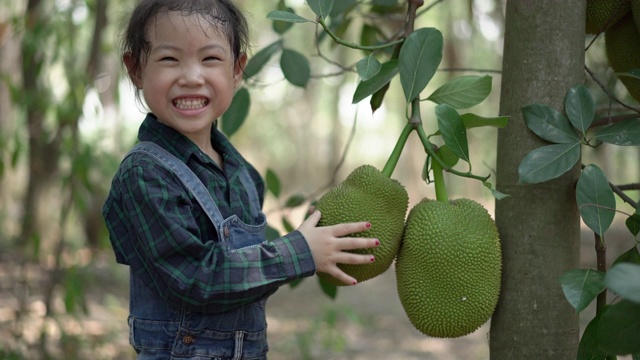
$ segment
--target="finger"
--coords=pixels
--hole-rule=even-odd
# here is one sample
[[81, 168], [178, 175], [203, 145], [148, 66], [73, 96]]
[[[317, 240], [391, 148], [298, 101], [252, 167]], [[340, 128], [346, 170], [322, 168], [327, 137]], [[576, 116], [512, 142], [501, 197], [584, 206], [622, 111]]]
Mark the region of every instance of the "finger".
[[357, 222], [355, 223], [346, 223], [334, 225], [330, 227], [331, 230], [334, 236], [338, 236], [339, 237], [347, 235], [365, 231], [371, 228], [371, 222]]
[[344, 252], [335, 258], [337, 263], [345, 264], [358, 265], [367, 264], [375, 262], [375, 256], [370, 254], [359, 254]]
[[360, 238], [349, 237], [345, 238], [340, 238], [340, 241], [336, 244], [337, 250], [352, 250], [359, 249], [374, 248], [380, 246], [380, 240], [375, 238]]
[[357, 284], [357, 280], [344, 272], [336, 266], [325, 272], [328, 274], [347, 285], [355, 285]]
[[316, 227], [321, 217], [321, 213], [317, 210], [312, 213], [305, 219], [301, 225], [301, 227], [308, 227], [312, 228]]

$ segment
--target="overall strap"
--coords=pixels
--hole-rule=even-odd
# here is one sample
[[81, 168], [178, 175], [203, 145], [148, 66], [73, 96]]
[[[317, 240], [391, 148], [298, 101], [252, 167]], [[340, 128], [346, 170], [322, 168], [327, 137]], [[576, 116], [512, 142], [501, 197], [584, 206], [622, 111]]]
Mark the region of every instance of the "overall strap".
[[193, 195], [201, 206], [218, 232], [220, 225], [224, 219], [211, 195], [205, 186], [187, 165], [158, 145], [152, 142], [145, 141], [135, 145], [129, 154], [136, 152], [143, 153], [153, 157], [166, 167], [174, 172], [180, 180], [189, 190]]

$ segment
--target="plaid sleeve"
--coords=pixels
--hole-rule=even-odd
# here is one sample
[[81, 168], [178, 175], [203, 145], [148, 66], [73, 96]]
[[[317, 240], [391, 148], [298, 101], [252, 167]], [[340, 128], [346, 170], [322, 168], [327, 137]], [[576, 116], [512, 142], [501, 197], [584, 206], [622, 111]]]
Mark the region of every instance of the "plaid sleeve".
[[172, 181], [174, 175], [150, 163], [143, 166], [133, 167], [123, 175], [124, 192], [123, 208], [134, 233], [131, 237], [133, 252], [131, 266], [147, 276], [147, 283], [152, 284], [167, 301], [194, 311], [219, 312], [247, 304], [275, 291], [281, 285], [292, 280], [313, 274], [316, 269], [304, 237], [297, 231], [270, 242], [264, 241], [258, 246], [229, 250], [224, 242], [202, 241], [206, 236], [201, 233], [193, 214], [193, 207], [198, 206], [188, 195], [177, 181]]

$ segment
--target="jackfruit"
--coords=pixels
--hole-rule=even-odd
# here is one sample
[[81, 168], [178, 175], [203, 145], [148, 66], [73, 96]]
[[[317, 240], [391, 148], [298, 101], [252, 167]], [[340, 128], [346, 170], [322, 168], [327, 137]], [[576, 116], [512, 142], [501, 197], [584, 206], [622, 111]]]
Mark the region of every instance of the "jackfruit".
[[596, 34], [609, 28], [614, 25], [630, 11], [630, 0], [587, 0], [586, 19], [586, 23], [585, 30], [587, 34]]
[[[376, 248], [351, 250], [355, 253], [374, 255], [375, 261], [369, 264], [338, 264], [339, 268], [360, 282], [370, 279], [383, 273], [391, 266], [398, 252], [404, 229], [404, 222], [408, 207], [408, 195], [401, 183], [384, 175], [376, 167], [369, 165], [363, 165], [352, 171], [342, 183], [330, 190], [318, 200], [316, 207], [321, 213], [320, 226], [327, 226], [341, 223], [367, 221], [371, 223], [371, 228], [366, 231], [347, 236], [378, 238], [381, 244]], [[341, 281], [325, 273], [318, 273], [319, 277], [332, 284], [339, 286], [346, 285]]]
[[427, 336], [446, 338], [460, 337], [475, 331], [490, 318], [496, 307], [500, 291], [502, 266], [500, 242], [496, 226], [490, 215], [482, 205], [470, 199], [461, 199], [446, 201], [424, 199], [411, 209], [407, 218], [404, 236], [396, 261], [396, 278], [399, 297], [404, 310], [413, 326]]
[[[630, 13], [619, 22], [605, 32], [605, 43], [606, 53], [611, 67], [615, 72], [622, 73], [627, 72], [633, 69], [640, 69], [640, 33], [634, 23], [632, 14]], [[620, 81], [624, 84], [631, 96], [640, 102], [640, 79], [628, 76], [619, 76]]]

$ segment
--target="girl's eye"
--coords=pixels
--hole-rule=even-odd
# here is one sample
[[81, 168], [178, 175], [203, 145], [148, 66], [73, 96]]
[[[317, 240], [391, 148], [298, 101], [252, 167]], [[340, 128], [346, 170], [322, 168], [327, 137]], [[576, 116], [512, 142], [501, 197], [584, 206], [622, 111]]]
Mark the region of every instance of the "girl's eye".
[[220, 59], [219, 57], [215, 56], [208, 56], [210, 57], [205, 57], [203, 61], [219, 61]]
[[177, 59], [172, 57], [164, 57], [159, 60], [161, 61], [177, 61]]

